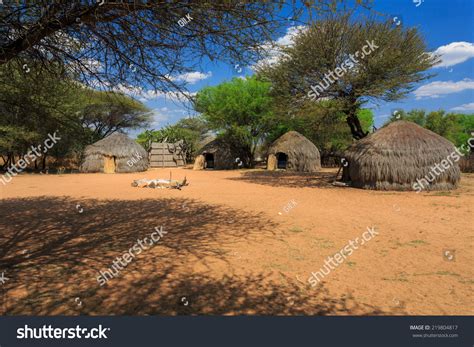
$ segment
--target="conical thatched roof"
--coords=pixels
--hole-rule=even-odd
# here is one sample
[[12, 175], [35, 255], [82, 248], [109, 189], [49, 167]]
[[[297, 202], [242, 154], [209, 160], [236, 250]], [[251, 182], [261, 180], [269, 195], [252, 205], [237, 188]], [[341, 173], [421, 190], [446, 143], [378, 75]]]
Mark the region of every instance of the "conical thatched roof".
[[[455, 156], [456, 154], [454, 145], [443, 137], [412, 122], [402, 121], [396, 121], [352, 145], [345, 153], [345, 158], [349, 164], [344, 169], [343, 177], [351, 181], [353, 186], [362, 188], [386, 190], [418, 190], [414, 184], [423, 182], [423, 189], [436, 190], [454, 189], [460, 180], [460, 170]], [[436, 165], [440, 166], [442, 162], [446, 165], [451, 162], [448, 169], [441, 167], [444, 171], [438, 175], [432, 170]]]
[[283, 153], [288, 156], [287, 163], [287, 170], [306, 172], [318, 172], [321, 168], [321, 162], [319, 150], [317, 148], [311, 141], [296, 131], [289, 131], [273, 142], [268, 151], [268, 155], [277, 155], [277, 153]]
[[147, 170], [148, 166], [148, 153], [142, 146], [124, 134], [118, 133], [114, 133], [93, 144], [86, 147], [84, 154], [84, 160], [80, 168], [82, 172], [102, 172], [104, 164], [104, 157], [115, 157], [115, 172], [134, 172]]
[[233, 148], [231, 144], [227, 142], [225, 138], [219, 137], [206, 143], [201, 149], [198, 153], [203, 155], [209, 153], [214, 155], [214, 169], [224, 170], [236, 168], [236, 158], [242, 158], [237, 149]]

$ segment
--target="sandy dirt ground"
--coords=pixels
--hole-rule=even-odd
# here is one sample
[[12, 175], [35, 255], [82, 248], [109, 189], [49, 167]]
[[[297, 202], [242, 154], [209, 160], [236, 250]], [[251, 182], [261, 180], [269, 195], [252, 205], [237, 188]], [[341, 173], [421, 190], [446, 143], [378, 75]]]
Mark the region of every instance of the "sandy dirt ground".
[[[316, 175], [273, 173], [258, 170], [222, 171], [194, 171], [187, 169], [157, 169], [142, 173], [109, 175], [103, 174], [25, 175], [17, 176], [6, 186], [0, 185], [0, 271], [5, 276], [0, 288], [0, 314], [52, 315], [65, 314], [111, 315], [242, 314], [330, 315], [474, 315], [473, 299], [474, 267], [472, 212], [474, 204], [474, 175], [463, 174], [460, 188], [456, 191], [423, 193], [370, 191], [330, 186], [335, 170], [327, 169]], [[100, 287], [97, 276], [112, 266], [115, 258], [124, 254], [140, 239], [148, 236], [161, 226], [166, 233], [155, 245], [140, 252], [112, 279]], [[366, 231], [369, 226], [379, 233], [351, 253], [313, 288], [307, 279], [322, 267], [327, 257], [333, 255]], [[170, 170], [174, 180], [186, 176], [190, 184], [181, 190], [131, 188], [132, 180], [142, 178], [169, 178]]]

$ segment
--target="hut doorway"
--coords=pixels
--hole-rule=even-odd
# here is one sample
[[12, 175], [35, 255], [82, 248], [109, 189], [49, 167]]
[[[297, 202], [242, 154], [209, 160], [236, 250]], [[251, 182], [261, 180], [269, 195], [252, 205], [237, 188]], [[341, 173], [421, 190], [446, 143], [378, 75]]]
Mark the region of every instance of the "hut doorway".
[[204, 154], [205, 162], [205, 168], [208, 169], [213, 169], [214, 167], [214, 154], [210, 153], [206, 153]]
[[115, 173], [116, 166], [115, 161], [115, 156], [104, 156], [104, 173]]
[[281, 152], [276, 154], [277, 160], [277, 168], [280, 169], [286, 169], [287, 165], [288, 158], [287, 154]]

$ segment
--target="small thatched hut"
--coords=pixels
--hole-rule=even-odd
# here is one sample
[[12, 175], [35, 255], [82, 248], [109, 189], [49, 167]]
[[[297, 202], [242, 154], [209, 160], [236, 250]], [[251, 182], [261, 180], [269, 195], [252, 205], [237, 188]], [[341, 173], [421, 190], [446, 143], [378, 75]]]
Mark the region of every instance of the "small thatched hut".
[[459, 164], [461, 172], [468, 173], [473, 173], [474, 171], [474, 152], [470, 152], [461, 158]]
[[311, 141], [296, 131], [289, 131], [273, 142], [268, 151], [267, 170], [286, 169], [291, 171], [308, 172], [318, 172], [321, 168], [321, 162], [319, 150], [317, 148]]
[[119, 133], [115, 133], [95, 143], [86, 147], [84, 155], [84, 159], [80, 168], [81, 172], [94, 172], [115, 173], [136, 172], [148, 170], [148, 154], [146, 150], [136, 142], [125, 135]]
[[351, 182], [352, 186], [366, 189], [389, 190], [443, 190], [456, 188], [460, 178], [460, 172], [456, 157], [457, 153], [453, 144], [441, 136], [414, 123], [400, 120], [390, 124], [352, 145], [345, 153], [345, 159], [348, 164], [343, 170], [343, 179]]
[[195, 160], [193, 170], [211, 169], [224, 170], [237, 168], [238, 158], [241, 158], [236, 150], [232, 146], [230, 143], [226, 142], [224, 138], [216, 138], [203, 146]]

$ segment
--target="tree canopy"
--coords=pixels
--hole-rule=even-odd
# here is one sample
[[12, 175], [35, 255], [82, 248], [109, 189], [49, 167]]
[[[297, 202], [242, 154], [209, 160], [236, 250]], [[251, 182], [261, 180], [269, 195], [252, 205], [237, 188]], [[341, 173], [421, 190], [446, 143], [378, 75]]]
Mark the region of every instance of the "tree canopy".
[[[320, 150], [323, 161], [329, 156], [338, 154], [347, 148], [353, 142], [350, 131], [345, 122], [345, 115], [341, 110], [341, 106], [334, 100], [326, 100], [316, 103], [305, 103], [300, 107], [289, 112], [276, 112], [275, 123], [266, 140], [266, 145], [270, 144], [280, 136], [288, 131], [293, 130], [297, 131], [312, 141]], [[367, 132], [371, 130], [374, 123], [373, 112], [369, 109], [358, 109], [357, 114], [361, 122], [362, 129]]]
[[209, 130], [208, 126], [202, 118], [198, 117], [186, 118], [179, 120], [175, 125], [167, 125], [158, 130], [147, 130], [138, 135], [137, 142], [143, 146], [147, 150], [149, 150], [152, 142], [160, 142], [175, 143], [180, 142], [179, 149], [185, 161], [186, 162], [192, 159], [199, 147], [201, 141], [202, 141]]
[[423, 39], [416, 28], [406, 28], [395, 26], [389, 21], [380, 21], [373, 18], [353, 18], [349, 12], [344, 14], [332, 14], [302, 30], [295, 36], [294, 45], [285, 48], [281, 57], [276, 64], [260, 67], [259, 74], [272, 82], [272, 93], [286, 108], [299, 107], [306, 102], [319, 102], [320, 100], [335, 99], [341, 106], [354, 138], [359, 139], [367, 135], [367, 131], [363, 130], [356, 111], [369, 101], [396, 101], [406, 96], [414, 87], [416, 83], [432, 77], [424, 72], [435, 64], [438, 58], [428, 53]]
[[100, 85], [110, 88], [122, 85], [147, 86], [161, 92], [183, 88], [180, 77], [198, 67], [203, 59], [219, 59], [227, 62], [245, 64], [260, 54], [262, 41], [271, 40], [271, 35], [281, 23], [277, 13], [285, 5], [285, 1], [242, 2], [232, 1], [219, 2], [197, 1], [59, 1], [41, 0], [22, 2], [13, 1], [5, 2], [0, 9], [1, 32], [0, 51], [0, 65], [10, 61], [20, 67], [31, 61], [41, 61], [44, 68], [49, 68], [51, 62], [58, 62], [66, 67], [66, 71], [92, 86]]
[[0, 65], [0, 154], [3, 158], [3, 165], [11, 163], [17, 156], [25, 154], [31, 145], [36, 145], [58, 130], [62, 140], [49, 151], [48, 155], [59, 157], [64, 157], [70, 154], [79, 153], [86, 145], [96, 141], [114, 132], [146, 126], [150, 116], [146, 107], [139, 102], [125, 95], [110, 92], [106, 93], [90, 89], [72, 80], [58, 78], [44, 70], [34, 70], [27, 73], [11, 64]]
[[244, 159], [250, 164], [257, 145], [261, 142], [266, 134], [273, 125], [272, 99], [269, 94], [271, 83], [261, 81], [254, 77], [248, 77], [244, 79], [235, 78], [230, 81], [222, 83], [216, 86], [204, 88], [196, 95], [195, 107], [196, 111], [201, 112], [203, 117], [208, 123], [210, 128], [215, 130], [228, 137], [233, 139], [247, 149], [248, 157]]

